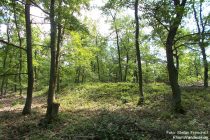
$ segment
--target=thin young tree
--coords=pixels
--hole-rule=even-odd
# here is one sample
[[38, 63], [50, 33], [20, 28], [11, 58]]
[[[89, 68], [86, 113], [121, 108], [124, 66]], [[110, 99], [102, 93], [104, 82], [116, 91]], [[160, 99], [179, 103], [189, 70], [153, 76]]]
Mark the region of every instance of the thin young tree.
[[207, 88], [208, 86], [208, 64], [206, 52], [205, 43], [205, 31], [208, 19], [209, 18], [203, 19], [202, 12], [203, 11], [202, 6], [202, 1], [199, 2], [199, 10], [197, 13], [195, 5], [195, 1], [193, 1], [193, 5], [192, 8], [193, 6], [194, 17], [196, 22], [198, 34], [198, 44], [200, 48], [203, 59], [204, 75], [204, 87]]
[[140, 97], [138, 103], [138, 105], [142, 105], [144, 102], [143, 87], [142, 69], [141, 61], [141, 57], [139, 45], [139, 23], [138, 10], [139, 0], [135, 0], [134, 9], [135, 7], [135, 27], [136, 25], [135, 34], [135, 40], [136, 54], [138, 66], [138, 78], [139, 76], [138, 80], [139, 90]]

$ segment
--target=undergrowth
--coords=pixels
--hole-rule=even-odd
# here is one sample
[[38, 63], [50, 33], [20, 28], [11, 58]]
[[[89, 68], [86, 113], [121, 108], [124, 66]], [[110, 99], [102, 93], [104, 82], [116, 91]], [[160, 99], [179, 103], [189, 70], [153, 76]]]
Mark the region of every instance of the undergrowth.
[[[191, 87], [182, 89], [182, 103], [186, 111], [185, 115], [172, 113], [171, 104], [171, 92], [170, 87], [162, 83], [152, 84], [145, 84], [144, 94], [145, 98], [144, 106], [136, 106], [139, 97], [137, 85], [132, 83], [89, 83], [85, 84], [82, 84], [70, 86], [62, 89], [59, 94], [56, 95], [56, 101], [61, 104], [60, 109], [59, 116], [57, 120], [46, 128], [43, 128], [37, 125], [40, 119], [43, 118], [46, 110], [46, 89], [44, 89], [34, 93], [34, 104], [39, 104], [41, 105], [34, 106], [32, 115], [28, 116], [21, 116], [21, 108], [18, 108], [12, 111], [1, 110], [0, 115], [0, 139], [30, 139], [34, 140], [41, 139], [138, 139], [142, 140], [159, 139], [172, 139], [172, 135], [166, 134], [166, 131], [209, 131], [210, 129], [209, 123], [210, 109], [210, 100], [209, 89], [196, 90]], [[20, 98], [10, 103], [14, 107], [18, 104], [22, 104], [24, 100]], [[1, 108], [4, 108], [4, 104], [1, 103]]]

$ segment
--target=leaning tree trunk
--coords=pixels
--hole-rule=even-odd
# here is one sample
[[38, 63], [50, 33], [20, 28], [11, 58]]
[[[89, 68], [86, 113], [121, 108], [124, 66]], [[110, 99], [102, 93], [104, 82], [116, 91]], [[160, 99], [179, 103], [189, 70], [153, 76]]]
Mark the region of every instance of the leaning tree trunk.
[[166, 50], [167, 62], [167, 66], [169, 77], [170, 84], [172, 89], [173, 97], [172, 103], [174, 108], [175, 112], [177, 112], [181, 113], [183, 110], [181, 104], [181, 92], [180, 87], [178, 83], [178, 72], [174, 64], [173, 55], [173, 49], [174, 39], [177, 32], [178, 28], [181, 23], [182, 17], [183, 17], [185, 2], [186, 4], [186, 0], [183, 0], [181, 4], [179, 0], [174, 0], [174, 1], [176, 16], [173, 21], [170, 27], [167, 38], [166, 43]]
[[51, 49], [51, 59], [50, 74], [49, 89], [48, 94], [47, 105], [47, 109], [46, 116], [47, 122], [51, 122], [54, 117], [57, 116], [58, 112], [59, 104], [55, 103], [54, 102], [54, 98], [56, 86], [55, 84], [56, 78], [56, 34], [57, 34], [55, 18], [55, 0], [51, 0], [50, 9], [50, 17], [51, 33], [50, 37], [51, 37], [50, 45]]
[[140, 97], [138, 103], [138, 105], [142, 105], [144, 102], [143, 88], [143, 84], [142, 71], [141, 58], [139, 46], [139, 25], [138, 10], [138, 0], [135, 0], [135, 21], [136, 25], [135, 38], [135, 42], [136, 52], [138, 67], [138, 75], [139, 79], [138, 77], [139, 81], [138, 79], [139, 89], [139, 93]]
[[30, 0], [26, 0], [25, 9], [25, 13], [26, 29], [26, 38], [27, 54], [27, 58], [28, 80], [27, 95], [25, 105], [22, 113], [23, 115], [28, 114], [32, 113], [31, 112], [32, 97], [33, 89], [34, 80], [33, 73], [32, 55], [32, 34], [31, 30], [30, 15]]

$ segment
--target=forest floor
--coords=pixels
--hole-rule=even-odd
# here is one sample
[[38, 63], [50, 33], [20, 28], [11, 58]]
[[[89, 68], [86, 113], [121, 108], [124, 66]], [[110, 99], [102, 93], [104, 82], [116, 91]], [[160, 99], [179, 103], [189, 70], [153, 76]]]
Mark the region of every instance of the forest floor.
[[145, 104], [141, 107], [136, 106], [138, 99], [137, 85], [130, 83], [87, 83], [87, 84], [67, 86], [57, 96], [55, 100], [61, 104], [58, 118], [51, 124], [46, 127], [41, 127], [38, 125], [41, 118], [44, 118], [46, 110], [46, 92], [47, 88], [44, 90], [34, 92], [32, 114], [27, 116], [22, 116], [21, 113], [24, 103], [25, 97], [14, 94], [12, 94], [5, 96], [0, 99], [0, 139], [5, 140], [9, 139], [13, 140], [26, 139], [38, 140], [41, 139], [45, 140], [50, 139], [68, 139], [84, 140], [93, 139], [116, 139], [159, 140], [163, 139], [167, 140], [180, 137], [188, 136], [201, 137], [198, 139], [205, 139], [210, 138], [210, 88], [206, 89], [199, 87], [182, 87], [182, 102], [187, 114], [176, 114], [172, 112], [171, 105], [171, 94], [170, 87], [162, 83], [152, 84], [145, 84]]

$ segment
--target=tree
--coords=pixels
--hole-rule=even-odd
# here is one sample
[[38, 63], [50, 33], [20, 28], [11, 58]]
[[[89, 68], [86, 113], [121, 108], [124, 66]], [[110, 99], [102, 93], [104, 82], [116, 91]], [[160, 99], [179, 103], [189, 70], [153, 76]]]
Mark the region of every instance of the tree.
[[51, 122], [53, 118], [57, 115], [59, 106], [59, 104], [55, 103], [54, 104], [54, 99], [56, 84], [55, 86], [56, 82], [55, 83], [56, 79], [56, 34], [57, 34], [55, 18], [55, 0], [51, 0], [50, 5], [50, 23], [51, 29], [50, 40], [51, 56], [50, 73], [49, 89], [48, 92], [47, 107], [46, 118], [48, 122]]
[[192, 4], [194, 15], [194, 17], [196, 22], [198, 34], [198, 44], [200, 48], [203, 59], [204, 75], [204, 79], [203, 84], [204, 82], [204, 87], [207, 88], [208, 86], [208, 65], [206, 51], [205, 35], [205, 31], [208, 19], [209, 19], [208, 17], [204, 18], [203, 18], [202, 14], [203, 8], [202, 10], [202, 5], [203, 1], [200, 1], [199, 4], [199, 10], [198, 12], [200, 13], [197, 13], [195, 5], [195, 3], [197, 2], [193, 1], [193, 6]]
[[116, 0], [109, 0], [103, 8], [103, 11], [107, 14], [111, 16], [113, 23], [112, 22], [113, 26], [112, 24], [116, 37], [116, 42], [118, 57], [118, 81], [121, 82], [122, 82], [123, 78], [122, 68], [121, 55], [120, 39], [119, 34], [119, 30], [118, 26], [117, 15], [119, 11], [119, 8], [122, 6], [120, 2]]
[[167, 66], [169, 77], [170, 84], [172, 89], [173, 97], [173, 106], [175, 111], [180, 113], [184, 112], [183, 111], [181, 104], [181, 91], [180, 87], [178, 83], [178, 73], [176, 68], [174, 64], [173, 53], [174, 38], [175, 38], [177, 31], [182, 19], [184, 13], [184, 9], [186, 2], [186, 0], [182, 0], [180, 4], [180, 1], [178, 0], [173, 0], [175, 16], [175, 18], [172, 18], [167, 37], [165, 46], [166, 48]]
[[26, 38], [27, 44], [26, 42], [27, 46], [27, 58], [28, 80], [27, 95], [25, 104], [22, 114], [30, 114], [31, 112], [32, 97], [33, 89], [34, 80], [33, 76], [33, 72], [32, 55], [32, 35], [30, 19], [30, 0], [26, 0], [25, 9], [25, 13], [26, 29]]
[[135, 41], [136, 53], [138, 68], [138, 78], [139, 76], [138, 80], [139, 90], [140, 98], [138, 104], [138, 105], [142, 105], [144, 101], [143, 90], [143, 82], [142, 73], [141, 58], [139, 46], [139, 24], [138, 9], [138, 0], [135, 0], [135, 22], [136, 26], [135, 35]]

